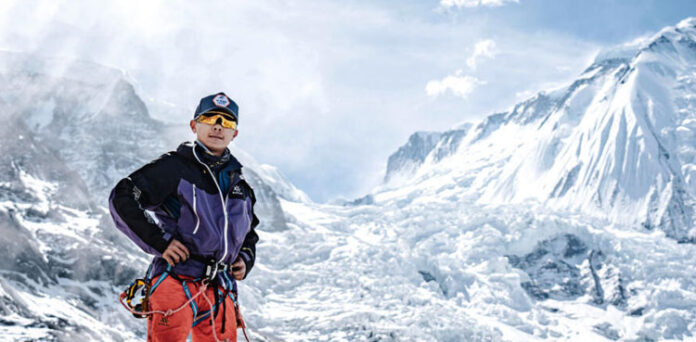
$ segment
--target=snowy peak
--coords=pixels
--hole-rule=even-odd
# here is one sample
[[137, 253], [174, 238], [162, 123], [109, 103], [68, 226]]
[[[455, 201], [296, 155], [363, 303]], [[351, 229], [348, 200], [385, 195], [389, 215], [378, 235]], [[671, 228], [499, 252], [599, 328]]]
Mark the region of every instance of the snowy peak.
[[388, 158], [387, 171], [385, 177], [385, 182], [389, 181], [400, 173], [409, 173], [422, 164], [429, 153], [433, 150], [442, 134], [434, 132], [416, 132], [410, 136], [407, 144], [401, 147], [393, 154]]
[[[437, 155], [435, 146], [445, 146], [444, 137], [455, 131], [429, 135], [438, 142], [413, 137], [390, 158], [390, 165], [409, 165], [388, 169], [387, 176], [395, 169], [401, 170], [402, 178], [417, 178], [422, 186], [410, 190], [447, 193], [450, 198], [474, 197], [483, 203], [510, 203], [534, 200], [560, 210], [578, 211], [649, 229], [659, 228], [669, 236], [681, 241], [692, 240], [694, 236], [694, 198], [696, 191], [696, 94], [696, 19], [692, 18], [662, 30], [654, 36], [602, 51], [592, 64], [570, 85], [548, 92], [543, 92], [513, 107], [510, 111], [489, 116], [449, 144], [452, 153]], [[398, 198], [393, 186], [377, 189], [376, 200]]]
[[593, 66], [611, 63], [622, 62], [629, 63], [639, 55], [645, 52], [675, 52], [678, 45], [690, 45], [696, 33], [696, 18], [687, 18], [676, 25], [672, 27], [667, 27], [648, 37], [642, 37], [630, 42], [602, 50], [598, 54], [595, 58]]
[[[640, 216], [639, 223], [646, 227], [658, 226], [676, 239], [689, 239], [689, 230], [693, 225], [691, 213], [694, 185], [685, 183], [682, 166], [693, 161], [693, 142], [687, 134], [678, 135], [677, 131], [687, 132], [683, 124], [694, 119], [694, 112], [689, 110], [691, 91], [683, 92], [689, 83], [693, 82], [696, 59], [693, 28], [687, 32], [669, 28], [646, 43], [630, 61], [600, 70], [592, 80], [579, 87], [572, 87], [562, 109], [554, 112], [539, 130], [546, 138], [537, 139], [534, 156], [521, 163], [516, 170], [529, 169], [536, 163], [538, 174], [537, 187], [544, 192], [544, 196], [571, 208], [600, 208], [613, 218], [627, 223]], [[521, 199], [519, 189], [509, 188], [512, 199]], [[508, 182], [522, 182], [521, 177], [509, 175]], [[690, 188], [691, 196], [686, 196], [685, 185]]]

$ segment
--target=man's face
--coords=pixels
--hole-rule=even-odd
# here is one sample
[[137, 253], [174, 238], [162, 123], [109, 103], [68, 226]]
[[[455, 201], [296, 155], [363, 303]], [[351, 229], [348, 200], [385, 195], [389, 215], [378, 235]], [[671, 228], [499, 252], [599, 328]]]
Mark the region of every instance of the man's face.
[[197, 135], [197, 139], [201, 142], [212, 152], [217, 155], [221, 155], [230, 142], [239, 134], [237, 129], [224, 128], [219, 122], [213, 125], [212, 125], [191, 120], [190, 125], [193, 132]]

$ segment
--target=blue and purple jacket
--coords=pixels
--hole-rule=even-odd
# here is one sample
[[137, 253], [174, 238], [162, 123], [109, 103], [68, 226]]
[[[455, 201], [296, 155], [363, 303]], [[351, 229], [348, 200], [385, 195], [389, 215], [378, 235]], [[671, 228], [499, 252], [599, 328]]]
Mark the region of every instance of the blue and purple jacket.
[[[260, 223], [253, 211], [255, 200], [254, 192], [241, 173], [242, 165], [226, 150], [222, 157], [218, 157], [208, 153], [204, 146], [197, 143], [182, 143], [176, 151], [170, 152], [142, 167], [117, 183], [109, 198], [111, 214], [116, 226], [147, 253], [155, 255], [153, 262], [151, 276], [156, 276], [166, 270], [167, 264], [161, 255], [174, 237], [183, 243], [198, 260], [192, 258], [177, 264], [173, 269], [174, 274], [198, 277], [202, 275], [206, 265], [199, 259], [212, 258], [219, 263], [232, 264], [240, 255], [246, 265], [246, 273], [250, 271], [255, 261], [255, 246], [259, 238], [254, 229]], [[155, 214], [157, 223], [144, 211], [149, 210]]]

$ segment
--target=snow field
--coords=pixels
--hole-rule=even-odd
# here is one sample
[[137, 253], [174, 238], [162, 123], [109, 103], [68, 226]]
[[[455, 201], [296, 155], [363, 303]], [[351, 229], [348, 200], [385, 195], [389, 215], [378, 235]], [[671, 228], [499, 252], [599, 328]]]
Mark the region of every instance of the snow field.
[[[631, 340], [648, 337], [657, 340], [690, 338], [694, 332], [696, 248], [689, 244], [680, 244], [658, 232], [640, 233], [626, 227], [572, 213], [559, 213], [541, 206], [481, 206], [470, 202], [444, 201], [433, 198], [423, 198], [405, 205], [397, 200], [378, 206], [343, 207], [283, 201], [283, 208], [292, 218], [289, 232], [262, 233], [258, 254], [265, 257], [241, 288], [248, 323], [262, 331], [288, 341], [533, 341], [539, 340], [590, 341]], [[589, 293], [566, 300], [550, 299], [542, 301], [530, 296], [519, 284], [530, 279], [526, 272], [511, 265], [507, 256], [533, 253], [540, 243], [564, 234], [572, 234], [592, 249], [604, 253], [604, 271], [617, 269], [628, 294], [627, 306], [619, 307], [608, 303], [596, 304]]]

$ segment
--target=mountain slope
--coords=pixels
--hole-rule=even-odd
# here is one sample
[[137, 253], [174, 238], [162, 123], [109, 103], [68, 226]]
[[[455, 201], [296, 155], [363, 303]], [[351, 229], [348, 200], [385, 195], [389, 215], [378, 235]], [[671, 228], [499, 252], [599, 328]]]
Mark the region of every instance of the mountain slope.
[[[465, 134], [463, 138], [450, 142], [443, 138], [437, 143], [457, 152], [444, 159], [433, 148], [418, 166], [411, 179], [425, 180], [423, 191], [440, 175], [453, 180], [464, 193], [477, 198], [480, 203], [519, 203], [531, 200], [540, 201], [553, 208], [571, 210], [601, 217], [608, 216], [614, 221], [650, 229], [658, 228], [677, 241], [691, 241], [694, 237], [694, 197], [696, 193], [695, 163], [696, 115], [693, 93], [696, 89], [696, 20], [688, 19], [673, 27], [667, 28], [647, 40], [604, 52], [569, 86], [536, 96], [516, 106], [508, 112], [491, 115]], [[387, 184], [386, 189], [400, 186]], [[451, 135], [458, 130], [442, 133]]]

